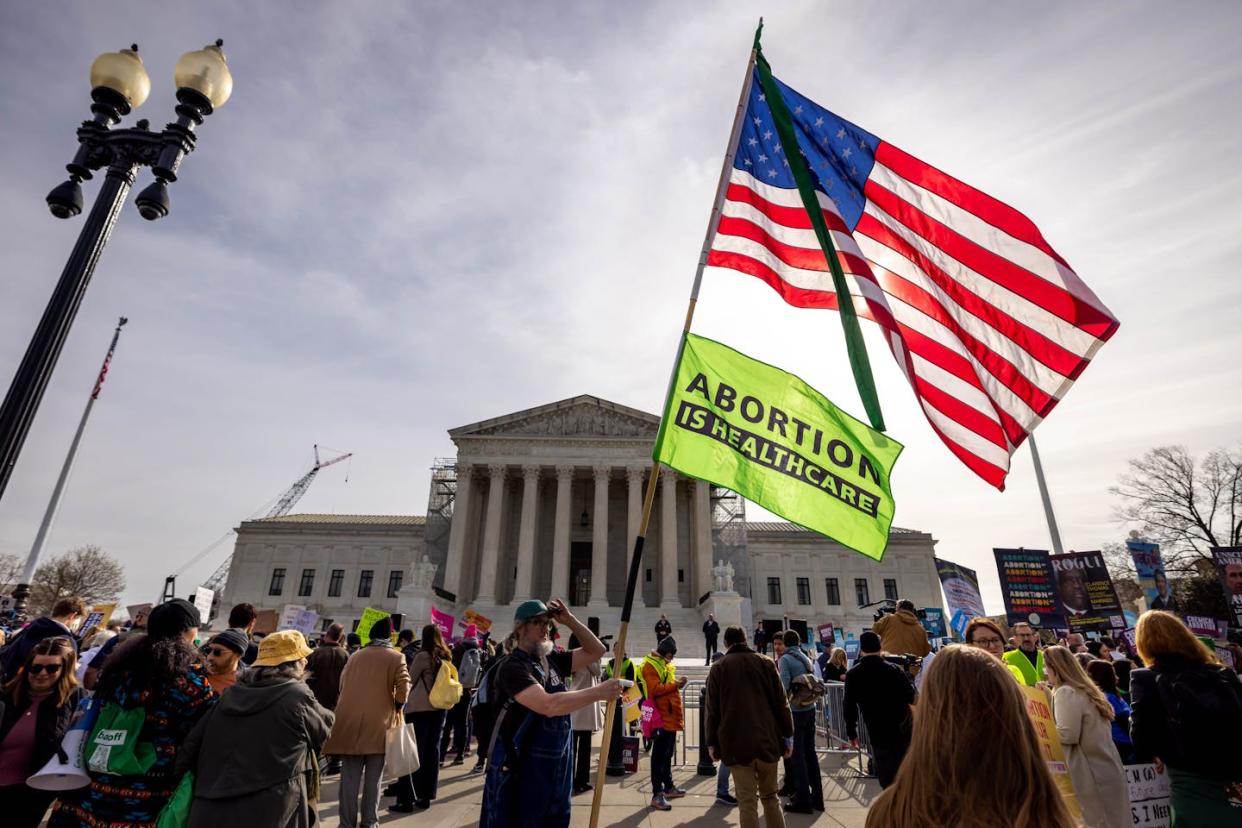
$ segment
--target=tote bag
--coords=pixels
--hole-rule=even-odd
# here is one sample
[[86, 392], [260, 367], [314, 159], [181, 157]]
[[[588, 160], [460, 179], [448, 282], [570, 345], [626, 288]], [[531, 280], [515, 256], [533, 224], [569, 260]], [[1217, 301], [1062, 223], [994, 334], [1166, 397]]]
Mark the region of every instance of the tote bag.
[[450, 660], [442, 660], [434, 684], [429, 694], [429, 701], [432, 706], [438, 709], [447, 710], [453, 708], [460, 700], [463, 694], [463, 687], [459, 680], [457, 670]]
[[415, 733], [413, 724], [404, 724], [389, 729], [386, 733], [385, 766], [385, 773], [395, 777], [401, 777], [418, 771], [420, 767]]

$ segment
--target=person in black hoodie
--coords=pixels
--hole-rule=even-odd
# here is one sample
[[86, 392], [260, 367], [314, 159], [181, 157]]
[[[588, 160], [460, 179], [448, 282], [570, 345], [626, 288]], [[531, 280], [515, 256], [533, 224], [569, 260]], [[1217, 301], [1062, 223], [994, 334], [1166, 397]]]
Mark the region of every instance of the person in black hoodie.
[[860, 659], [846, 674], [843, 708], [848, 737], [854, 746], [858, 745], [857, 719], [860, 706], [870, 740], [877, 778], [882, 788], [887, 788], [893, 781], [910, 742], [912, 721], [911, 707], [915, 699], [915, 689], [906, 672], [896, 665], [885, 660], [881, 654], [881, 640], [875, 632], [867, 631], [860, 636]]
[[308, 828], [318, 822], [315, 813], [318, 796], [317, 755], [329, 735], [335, 715], [320, 705], [304, 680], [305, 657], [312, 652], [299, 631], [285, 630], [264, 637], [255, 662], [191, 731], [177, 758], [176, 773], [195, 772], [194, 798], [190, 808], [188, 828], [228, 825], [252, 825], [273, 828]]
[[70, 724], [81, 694], [75, 675], [76, 651], [71, 640], [65, 637], [44, 638], [33, 646], [13, 677], [0, 690], [0, 812], [5, 828], [37, 828], [54, 796], [54, 792], [35, 789], [26, 784], [27, 778], [38, 771], [55, 755]]
[[7, 680], [25, 663], [28, 655], [38, 642], [51, 637], [66, 636], [73, 644], [76, 656], [77, 648], [76, 633], [87, 613], [83, 601], [74, 595], [57, 600], [50, 615], [37, 618], [10, 639], [8, 644], [0, 650], [0, 680]]
[[1242, 781], [1242, 763], [1235, 743], [1237, 734], [1242, 732], [1242, 683], [1233, 671], [1220, 666], [1216, 658], [1174, 614], [1155, 610], [1144, 613], [1136, 625], [1136, 649], [1149, 668], [1131, 670], [1130, 681], [1131, 712], [1130, 733], [1136, 760], [1140, 762], [1154, 761], [1158, 767], [1167, 768], [1171, 794], [1170, 803], [1173, 826], [1237, 825], [1238, 811], [1230, 805], [1230, 790]]

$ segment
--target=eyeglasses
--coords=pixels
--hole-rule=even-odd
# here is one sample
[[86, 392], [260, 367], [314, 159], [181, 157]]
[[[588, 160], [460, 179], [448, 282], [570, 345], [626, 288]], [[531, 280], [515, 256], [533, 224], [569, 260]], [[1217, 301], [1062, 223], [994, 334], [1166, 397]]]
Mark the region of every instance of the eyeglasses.
[[972, 643], [979, 646], [990, 646], [1003, 645], [1003, 641], [1001, 639], [993, 637], [987, 638], [975, 638]]
[[215, 657], [222, 657], [228, 655], [231, 651], [227, 649], [218, 647], [210, 647], [207, 651], [208, 655]]
[[60, 664], [39, 664], [35, 663], [30, 665], [27, 669], [31, 675], [38, 675], [46, 671], [50, 675], [57, 673], [63, 668]]

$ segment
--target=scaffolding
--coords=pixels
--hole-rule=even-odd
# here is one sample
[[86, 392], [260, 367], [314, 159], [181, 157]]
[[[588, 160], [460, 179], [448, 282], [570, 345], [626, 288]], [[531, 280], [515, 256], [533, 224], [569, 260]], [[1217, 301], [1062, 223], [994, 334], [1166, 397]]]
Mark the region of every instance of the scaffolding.
[[751, 598], [751, 567], [747, 544], [745, 501], [740, 495], [722, 487], [712, 486], [710, 492], [712, 523], [712, 547], [714, 560], [723, 560], [734, 567], [733, 589], [745, 599]]
[[443, 587], [452, 517], [457, 487], [457, 472], [455, 460], [447, 458], [438, 458], [433, 462], [425, 526], [425, 553], [438, 569], [432, 586], [439, 590]]

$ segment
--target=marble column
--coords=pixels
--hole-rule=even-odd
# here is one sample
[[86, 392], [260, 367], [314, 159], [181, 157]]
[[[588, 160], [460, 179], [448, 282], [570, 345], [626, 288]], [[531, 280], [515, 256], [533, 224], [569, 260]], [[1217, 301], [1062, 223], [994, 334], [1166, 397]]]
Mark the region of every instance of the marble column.
[[626, 468], [628, 501], [627, 512], [627, 544], [625, 554], [627, 573], [630, 559], [641, 523], [643, 484], [648, 468], [641, 466]]
[[500, 546], [501, 518], [506, 471], [506, 467], [501, 464], [488, 465], [489, 481], [488, 503], [482, 546], [478, 595], [476, 601], [481, 604], [494, 604], [496, 600], [496, 585]]
[[535, 585], [535, 547], [537, 516], [538, 491], [541, 468], [537, 465], [524, 465], [523, 470], [523, 490], [519, 534], [517, 566], [517, 578], [515, 586], [514, 601], [521, 601], [534, 597]]
[[594, 496], [592, 550], [592, 567], [589, 606], [596, 608], [608, 607], [607, 590], [609, 486], [612, 469], [610, 465], [594, 466]]
[[661, 468], [661, 589], [660, 608], [676, 608], [681, 606], [678, 591], [677, 523], [676, 519], [677, 507], [676, 491], [677, 473], [669, 468]]
[[457, 478], [453, 512], [451, 520], [449, 541], [446, 556], [443, 588], [456, 596], [458, 602], [464, 601], [466, 597], [462, 593], [462, 585], [461, 580], [465, 562], [466, 550], [466, 540], [470, 534], [470, 523], [476, 519], [471, 508], [473, 492], [473, 476], [474, 468], [471, 464], [458, 462], [456, 469]]
[[549, 598], [568, 598], [572, 592], [566, 593], [569, 588], [571, 487], [574, 471], [574, 466], [556, 466], [557, 484], [554, 531], [552, 577]]
[[710, 486], [705, 480], [694, 480], [693, 485], [692, 512], [693, 520], [693, 538], [694, 582], [693, 599], [696, 603], [698, 598], [713, 589], [713, 582], [711, 570], [713, 565], [710, 490]]

